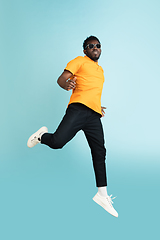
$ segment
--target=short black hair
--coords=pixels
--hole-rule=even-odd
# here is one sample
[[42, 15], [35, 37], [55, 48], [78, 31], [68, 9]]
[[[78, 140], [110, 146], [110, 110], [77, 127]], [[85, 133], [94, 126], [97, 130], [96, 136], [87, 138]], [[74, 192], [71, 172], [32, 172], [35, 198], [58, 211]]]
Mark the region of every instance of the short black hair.
[[96, 40], [101, 44], [98, 38], [94, 36], [90, 36], [86, 38], [83, 43], [83, 49], [85, 50], [86, 47], [89, 41], [94, 40]]

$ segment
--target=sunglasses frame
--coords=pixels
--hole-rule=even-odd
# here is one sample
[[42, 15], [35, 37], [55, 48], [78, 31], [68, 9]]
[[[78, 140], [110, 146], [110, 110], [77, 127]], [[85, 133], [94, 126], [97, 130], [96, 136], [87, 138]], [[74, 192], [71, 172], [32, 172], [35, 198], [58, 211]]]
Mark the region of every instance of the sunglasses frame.
[[[92, 43], [88, 44], [87, 44], [85, 48], [86, 49], [88, 47], [90, 49], [93, 49], [96, 45], [96, 48], [100, 49], [101, 48], [101, 44], [100, 43], [96, 44], [90, 44]], [[91, 48], [89, 46], [89, 45], [93, 45], [93, 47]], [[100, 47], [97, 47], [97, 45], [100, 45]]]

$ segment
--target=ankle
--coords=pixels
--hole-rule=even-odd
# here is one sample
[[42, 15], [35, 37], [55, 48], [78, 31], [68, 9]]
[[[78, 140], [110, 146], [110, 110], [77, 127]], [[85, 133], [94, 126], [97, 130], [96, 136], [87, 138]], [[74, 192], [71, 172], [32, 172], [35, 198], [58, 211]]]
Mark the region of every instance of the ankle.
[[107, 191], [107, 187], [105, 186], [103, 187], [98, 187], [98, 191], [99, 195], [103, 197], [107, 197], [108, 196]]

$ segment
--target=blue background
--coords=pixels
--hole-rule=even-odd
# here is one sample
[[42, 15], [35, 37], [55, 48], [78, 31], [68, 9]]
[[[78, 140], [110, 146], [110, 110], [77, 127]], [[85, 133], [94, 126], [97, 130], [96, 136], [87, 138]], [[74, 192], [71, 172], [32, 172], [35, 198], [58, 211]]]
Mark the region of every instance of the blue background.
[[[160, 182], [160, 150], [159, 146], [160, 140], [159, 124], [160, 120], [159, 106], [160, 40], [159, 26], [160, 22], [160, 2], [155, 0], [98, 0], [79, 1], [23, 0], [0, 0], [0, 78], [1, 84], [0, 101], [1, 105], [0, 172], [0, 236], [1, 240], [70, 239], [108, 239], [157, 239], [159, 222]], [[106, 81], [104, 85], [102, 100], [102, 105], [107, 107], [106, 116], [102, 119], [105, 133], [106, 145], [108, 151], [107, 158], [108, 193], [118, 197], [114, 200], [114, 206], [119, 214], [119, 218], [114, 218], [91, 200], [96, 193], [96, 189], [90, 151], [84, 136], [81, 132], [61, 150], [52, 150], [45, 146], [39, 145], [32, 149], [27, 148], [26, 144], [29, 136], [45, 124], [51, 133], [56, 129], [64, 113], [70, 97], [71, 92], [64, 91], [56, 83], [58, 77], [62, 72], [68, 62], [79, 55], [83, 56], [82, 47], [83, 40], [90, 35], [95, 35], [101, 40], [103, 52], [99, 64], [104, 68]]]

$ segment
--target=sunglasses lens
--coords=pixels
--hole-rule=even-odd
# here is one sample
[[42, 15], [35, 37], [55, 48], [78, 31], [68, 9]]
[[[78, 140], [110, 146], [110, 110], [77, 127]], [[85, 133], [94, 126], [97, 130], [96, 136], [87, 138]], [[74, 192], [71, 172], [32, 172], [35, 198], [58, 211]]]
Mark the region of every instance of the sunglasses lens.
[[89, 48], [91, 49], [95, 46], [93, 44], [89, 44]]
[[98, 48], [101, 48], [101, 45], [100, 44], [96, 44], [97, 49]]

